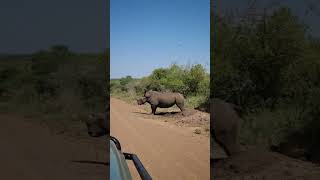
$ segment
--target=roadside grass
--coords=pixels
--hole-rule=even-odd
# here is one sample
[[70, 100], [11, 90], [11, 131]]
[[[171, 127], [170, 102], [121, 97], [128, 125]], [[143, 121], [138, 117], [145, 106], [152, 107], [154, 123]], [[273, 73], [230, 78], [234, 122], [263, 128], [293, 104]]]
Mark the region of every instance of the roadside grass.
[[297, 110], [297, 107], [293, 106], [288, 106], [286, 107], [280, 107], [273, 111], [264, 108], [258, 109], [255, 112], [247, 114], [243, 119], [243, 122], [241, 123], [240, 138], [241, 142], [252, 145], [258, 145], [263, 147], [268, 148], [272, 145], [278, 145], [282, 142], [288, 141], [288, 135], [289, 135], [302, 129], [305, 123], [302, 118], [302, 111]]
[[106, 102], [106, 90], [107, 78], [105, 75], [105, 64], [104, 59], [98, 55], [87, 55], [75, 54], [63, 56], [57, 56], [50, 52], [45, 52], [40, 55], [36, 53], [31, 55], [19, 56], [9, 56], [4, 58], [0, 58], [0, 113], [22, 116], [33, 121], [38, 121], [61, 132], [73, 132], [77, 134], [86, 133], [84, 121], [88, 118], [89, 113], [96, 112], [102, 112]]
[[130, 95], [128, 92], [118, 91], [114, 91], [110, 93], [111, 97], [114, 97], [122, 100], [130, 104], [137, 104], [136, 100], [139, 98], [140, 98], [140, 97], [136, 95], [131, 93]]
[[193, 109], [198, 107], [208, 99], [206, 99], [207, 97], [203, 95], [198, 95], [200, 96], [192, 96], [186, 97], [186, 107], [189, 108]]

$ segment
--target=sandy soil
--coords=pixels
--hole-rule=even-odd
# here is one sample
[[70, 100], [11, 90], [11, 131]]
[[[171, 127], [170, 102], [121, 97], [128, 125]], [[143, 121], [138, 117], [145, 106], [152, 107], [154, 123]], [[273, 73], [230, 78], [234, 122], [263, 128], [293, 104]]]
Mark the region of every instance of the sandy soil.
[[[287, 157], [281, 154], [260, 149], [256, 147], [248, 147], [242, 152], [230, 158], [211, 163], [210, 170], [209, 149], [209, 138], [206, 130], [209, 122], [207, 114], [193, 111], [184, 116], [172, 110], [159, 110], [159, 115], [154, 116], [142, 106], [130, 105], [120, 100], [111, 98], [111, 134], [119, 139], [125, 152], [129, 152], [137, 154], [151, 175], [155, 179], [205, 179], [210, 179], [211, 170], [211, 179], [220, 180], [228, 180], [241, 179], [246, 180], [261, 179], [316, 180], [320, 179], [320, 169], [319, 165], [308, 162]], [[55, 134], [45, 125], [37, 123], [42, 121], [13, 115], [1, 114], [0, 119], [0, 157], [1, 161], [0, 170], [0, 179], [51, 180], [77, 179], [81, 180], [108, 179], [108, 148], [104, 138], [72, 137], [66, 134]], [[135, 179], [140, 179], [134, 168], [133, 163], [129, 162], [130, 169]], [[195, 133], [195, 129], [200, 129], [202, 133]]]
[[[209, 138], [210, 137], [194, 133], [195, 127], [179, 126], [173, 123], [169, 123], [168, 118], [160, 113], [155, 119], [153, 115], [148, 114], [149, 112], [145, 111], [143, 107], [128, 104], [118, 99], [111, 98], [110, 114], [111, 122], [111, 135], [119, 139], [121, 143], [124, 152], [136, 153], [145, 167], [154, 179], [173, 180], [177, 180], [181, 179], [186, 180], [198, 180], [196, 179], [206, 180], [210, 179], [210, 159], [209, 155], [210, 149], [209, 144]], [[131, 162], [129, 167], [135, 179], [139, 179], [139, 175], [135, 170]], [[166, 120], [159, 120], [159, 118], [163, 118]]]
[[256, 147], [251, 147], [234, 156], [227, 159], [221, 160], [217, 162], [211, 162], [211, 179], [218, 180], [235, 180], [239, 179], [244, 180], [308, 180], [320, 180], [320, 166], [312, 163], [296, 159], [291, 158], [278, 153], [273, 152], [269, 152], [263, 149], [260, 149]]
[[25, 118], [13, 115], [0, 115], [0, 120], [1, 124], [0, 129], [0, 157], [1, 161], [0, 170], [0, 179], [21, 180], [21, 179], [28, 180], [68, 180], [73, 179], [82, 180], [107, 179], [109, 167], [107, 161], [107, 146], [104, 139], [93, 139], [89, 137], [86, 139], [71, 138], [66, 135], [58, 135], [53, 133], [46, 127], [29, 120]]
[[203, 135], [209, 137], [210, 135], [210, 114], [193, 109], [186, 109], [186, 110], [183, 115], [180, 110], [175, 105], [171, 108], [158, 108], [156, 112], [156, 115], [152, 115], [151, 112], [150, 105], [146, 104], [148, 105], [141, 106], [144, 108], [142, 109], [139, 108], [137, 112], [135, 113], [140, 113], [141, 117], [148, 118], [146, 119], [151, 119], [163, 122], [167, 122], [171, 124], [173, 124], [180, 127], [189, 127], [189, 129], [193, 129], [194, 133], [196, 134]]

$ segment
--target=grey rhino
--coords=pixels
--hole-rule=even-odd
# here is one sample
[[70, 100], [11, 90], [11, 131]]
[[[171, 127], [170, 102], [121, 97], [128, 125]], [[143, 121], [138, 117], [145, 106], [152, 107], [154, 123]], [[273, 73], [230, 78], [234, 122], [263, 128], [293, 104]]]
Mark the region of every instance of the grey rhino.
[[109, 106], [107, 106], [104, 111], [103, 113], [94, 113], [90, 114], [88, 118], [85, 122], [88, 130], [88, 134], [93, 137], [98, 137], [103, 136], [109, 134], [110, 130], [109, 120], [109, 110], [110, 110]]
[[144, 104], [147, 102], [151, 105], [151, 109], [153, 114], [155, 114], [157, 107], [163, 108], [167, 108], [171, 107], [176, 104], [182, 112], [185, 110], [184, 107], [184, 103], [185, 99], [183, 95], [179, 93], [167, 92], [161, 92], [150, 90], [149, 91], [145, 91], [144, 96], [143, 98], [137, 100], [137, 103], [140, 105]]
[[238, 152], [240, 148], [238, 141], [238, 137], [240, 124], [241, 120], [238, 114], [237, 110], [239, 110], [236, 105], [231, 104], [219, 99], [211, 99], [211, 103], [210, 110], [211, 118], [210, 116], [211, 122], [210, 126], [211, 130], [211, 135], [214, 141], [221, 147], [222, 147], [228, 156], [232, 155]]

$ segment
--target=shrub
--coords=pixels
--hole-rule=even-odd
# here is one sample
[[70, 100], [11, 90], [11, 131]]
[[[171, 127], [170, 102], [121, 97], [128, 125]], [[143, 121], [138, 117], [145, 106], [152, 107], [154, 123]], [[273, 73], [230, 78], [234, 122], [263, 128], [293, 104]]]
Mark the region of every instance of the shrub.
[[166, 92], [179, 92], [183, 94], [188, 99], [187, 101], [191, 107], [196, 107], [200, 105], [200, 104], [208, 106], [210, 89], [210, 79], [209, 75], [205, 70], [203, 66], [199, 64], [188, 66], [180, 66], [176, 64], [173, 64], [167, 68], [158, 68], [154, 70], [149, 76], [144, 77], [140, 79], [134, 79], [130, 76], [125, 77], [120, 79], [115, 79], [111, 80], [110, 84], [111, 88], [111, 92], [115, 95], [126, 94], [132, 97], [143, 96], [144, 90], [149, 89]]

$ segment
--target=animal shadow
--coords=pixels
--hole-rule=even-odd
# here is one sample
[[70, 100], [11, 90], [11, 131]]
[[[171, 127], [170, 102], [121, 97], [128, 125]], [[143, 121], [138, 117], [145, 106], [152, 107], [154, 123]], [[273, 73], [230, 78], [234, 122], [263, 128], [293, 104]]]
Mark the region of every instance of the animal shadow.
[[151, 115], [151, 113], [139, 112], [132, 112], [136, 114]]
[[181, 114], [181, 112], [173, 111], [175, 112], [160, 112], [154, 114], [156, 115], [163, 116], [167, 116]]
[[109, 166], [109, 162], [103, 162], [97, 161], [83, 160], [72, 160], [71, 162], [75, 163], [88, 164], [93, 164], [98, 165]]
[[[181, 112], [175, 111], [173, 112], [156, 112], [155, 115], [158, 116], [168, 116], [181, 114]], [[134, 112], [132, 113], [139, 114], [148, 115], [152, 116], [153, 114], [152, 113], [138, 112]]]

